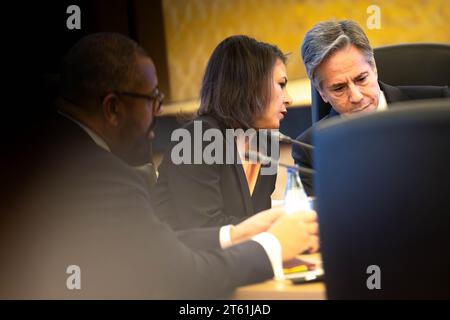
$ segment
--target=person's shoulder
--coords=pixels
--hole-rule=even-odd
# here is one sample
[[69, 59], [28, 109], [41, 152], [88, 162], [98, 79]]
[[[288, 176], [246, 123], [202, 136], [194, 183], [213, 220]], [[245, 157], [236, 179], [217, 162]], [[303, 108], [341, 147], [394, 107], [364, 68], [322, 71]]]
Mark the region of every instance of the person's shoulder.
[[429, 99], [450, 97], [450, 91], [448, 86], [440, 86], [422, 85], [400, 86], [394, 86], [383, 83], [379, 83], [385, 95], [388, 102], [392, 102], [408, 100]]
[[309, 144], [312, 144], [313, 137], [313, 133], [316, 127], [316, 126], [329, 119], [335, 116], [339, 115], [332, 109], [329, 114], [315, 123], [296, 137], [296, 140], [302, 142]]
[[446, 86], [401, 86], [398, 88], [413, 98], [433, 98], [448, 97], [449, 88]]
[[91, 137], [77, 124], [61, 115], [58, 115], [51, 119], [52, 125], [49, 126], [48, 134], [55, 136], [50, 146], [52, 154], [55, 158], [55, 162], [59, 163], [62, 168], [66, 168], [75, 172], [86, 173], [90, 173], [91, 178], [99, 179], [103, 177], [107, 180], [113, 179], [117, 181], [138, 181], [139, 177], [135, 169], [127, 164], [120, 158], [109, 151], [97, 145]]
[[296, 140], [301, 142], [308, 143], [310, 144], [312, 139], [312, 134], [314, 127], [314, 125], [312, 125], [304, 131], [299, 135], [296, 138]]

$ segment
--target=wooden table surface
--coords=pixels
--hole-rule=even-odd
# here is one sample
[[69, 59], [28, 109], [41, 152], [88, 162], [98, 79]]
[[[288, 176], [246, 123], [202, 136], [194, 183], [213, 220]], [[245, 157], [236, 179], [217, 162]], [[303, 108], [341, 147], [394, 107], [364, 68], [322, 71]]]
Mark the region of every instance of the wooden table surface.
[[[280, 281], [270, 280], [265, 282], [241, 287], [238, 288], [231, 297], [231, 299], [248, 300], [322, 300], [326, 299], [326, 291], [324, 282], [320, 281], [300, 284], [294, 284], [289, 280]], [[318, 263], [321, 263], [321, 258], [319, 254], [314, 254], [312, 255], [302, 255], [300, 258]]]

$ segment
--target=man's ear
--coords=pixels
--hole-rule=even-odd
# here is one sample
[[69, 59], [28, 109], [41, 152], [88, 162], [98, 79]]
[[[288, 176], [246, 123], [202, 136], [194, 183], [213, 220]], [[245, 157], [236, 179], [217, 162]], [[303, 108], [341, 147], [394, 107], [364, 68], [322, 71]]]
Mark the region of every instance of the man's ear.
[[316, 89], [319, 93], [325, 103], [328, 103], [328, 101], [325, 96], [322, 89], [321, 89], [319, 85], [315, 87]]
[[328, 103], [328, 101], [325, 96], [322, 89], [321, 88], [321, 82], [322, 82], [318, 77], [314, 80], [311, 80], [311, 81], [315, 88], [322, 98], [325, 103]]
[[378, 74], [377, 69], [375, 61], [374, 64], [372, 68], [373, 68], [373, 71], [375, 75], [377, 78], [378, 80]]
[[107, 122], [109, 124], [117, 127], [119, 124], [121, 116], [120, 103], [119, 97], [114, 93], [108, 93], [110, 94], [106, 95], [102, 101], [102, 110], [104, 118]]

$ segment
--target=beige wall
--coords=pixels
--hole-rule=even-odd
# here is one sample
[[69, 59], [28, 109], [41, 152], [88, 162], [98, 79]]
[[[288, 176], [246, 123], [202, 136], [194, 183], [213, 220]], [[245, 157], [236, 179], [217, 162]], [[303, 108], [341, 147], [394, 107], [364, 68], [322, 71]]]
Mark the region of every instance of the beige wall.
[[[203, 72], [210, 54], [217, 44], [226, 37], [235, 34], [247, 34], [260, 40], [278, 45], [283, 52], [292, 52], [288, 66], [288, 75], [291, 80], [305, 77], [305, 72], [298, 53], [299, 45], [306, 31], [317, 22], [333, 18], [354, 20], [364, 27], [373, 47], [389, 44], [405, 42], [443, 42], [450, 43], [450, 6], [448, 0], [413, 1], [409, 0], [369, 1], [329, 0], [325, 1], [309, 0], [163, 0], [164, 20], [172, 101], [181, 101], [197, 98]], [[365, 24], [369, 15], [366, 11], [370, 5], [378, 5], [381, 10], [381, 30], [369, 30]]]

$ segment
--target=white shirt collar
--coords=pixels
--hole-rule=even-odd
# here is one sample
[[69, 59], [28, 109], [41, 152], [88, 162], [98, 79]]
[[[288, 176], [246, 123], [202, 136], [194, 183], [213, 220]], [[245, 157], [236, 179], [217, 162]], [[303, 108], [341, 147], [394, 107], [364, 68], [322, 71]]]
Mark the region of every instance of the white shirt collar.
[[97, 145], [106, 150], [109, 152], [111, 152], [110, 148], [108, 146], [104, 140], [92, 130], [75, 119], [59, 110], [58, 109], [58, 113], [63, 116], [72, 121], [81, 127], [92, 139]]
[[380, 90], [379, 102], [377, 107], [376, 111], [383, 111], [387, 109], [388, 107], [386, 99], [384, 94], [382, 90]]
[[[92, 130], [75, 119], [59, 110], [58, 109], [58, 113], [63, 116], [72, 121], [81, 127], [92, 139], [98, 146], [109, 152], [111, 152], [110, 148], [108, 146], [104, 140]], [[153, 168], [153, 163], [148, 163], [141, 166], [135, 167], [135, 168], [144, 170], [148, 170], [148, 166], [152, 166]], [[158, 176], [159, 172], [155, 169], [154, 168], [157, 178]]]

